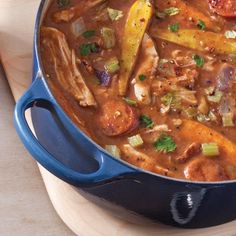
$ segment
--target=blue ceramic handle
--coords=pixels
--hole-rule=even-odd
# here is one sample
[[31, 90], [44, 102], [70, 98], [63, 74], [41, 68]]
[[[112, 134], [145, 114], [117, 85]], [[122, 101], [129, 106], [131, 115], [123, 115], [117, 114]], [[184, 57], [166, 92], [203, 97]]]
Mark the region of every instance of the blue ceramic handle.
[[40, 101], [44, 101], [52, 106], [56, 110], [56, 114], [60, 116], [64, 120], [72, 127], [68, 128], [74, 132], [80, 132], [79, 130], [70, 120], [55, 101], [50, 92], [48, 91], [47, 86], [44, 81], [40, 79], [36, 79], [33, 83], [29, 89], [17, 103], [15, 108], [14, 121], [17, 132], [25, 146], [34, 158], [43, 166], [49, 171], [61, 179], [75, 186], [82, 187], [89, 187], [102, 184], [111, 181], [120, 176], [131, 173], [135, 171], [135, 169], [111, 157], [104, 152], [98, 149], [95, 157], [99, 163], [99, 168], [96, 172], [87, 174], [82, 174], [68, 167], [59, 161], [53, 156], [40, 144], [38, 140], [32, 132], [26, 120], [25, 115], [25, 111], [34, 105], [35, 102]]

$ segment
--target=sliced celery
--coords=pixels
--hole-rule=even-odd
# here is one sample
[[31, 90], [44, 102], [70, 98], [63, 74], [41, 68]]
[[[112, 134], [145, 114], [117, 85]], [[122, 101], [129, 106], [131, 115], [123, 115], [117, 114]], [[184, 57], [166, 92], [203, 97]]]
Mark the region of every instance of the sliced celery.
[[115, 31], [112, 29], [107, 27], [103, 27], [101, 30], [101, 32], [105, 48], [108, 49], [110, 49], [114, 47], [116, 43]]
[[233, 116], [233, 114], [231, 113], [223, 113], [222, 118], [223, 126], [226, 127], [234, 127]]
[[116, 21], [123, 17], [123, 12], [122, 11], [110, 8], [107, 8], [108, 14], [110, 18], [112, 21]]
[[130, 145], [134, 147], [138, 147], [142, 145], [143, 143], [142, 137], [138, 134], [138, 135], [133, 136], [128, 138], [128, 141]]
[[112, 58], [108, 61], [107, 62], [106, 61], [105, 68], [107, 72], [112, 74], [113, 73], [117, 73], [115, 72], [119, 71], [120, 68], [118, 59], [115, 57], [113, 58]]
[[121, 153], [119, 148], [115, 145], [106, 145], [105, 147], [106, 151], [107, 151], [113, 156], [117, 158], [120, 158], [121, 157]]
[[204, 156], [218, 156], [220, 154], [219, 149], [219, 147], [217, 143], [205, 143], [203, 144], [202, 145], [202, 152]]
[[214, 95], [207, 96], [208, 101], [210, 102], [219, 103], [220, 102], [223, 95], [223, 93], [221, 91], [217, 90], [216, 90], [214, 94]]

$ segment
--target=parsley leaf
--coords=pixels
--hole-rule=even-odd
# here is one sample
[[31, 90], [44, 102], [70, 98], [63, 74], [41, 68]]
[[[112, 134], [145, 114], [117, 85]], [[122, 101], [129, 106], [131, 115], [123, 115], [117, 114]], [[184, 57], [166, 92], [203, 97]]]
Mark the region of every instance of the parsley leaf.
[[95, 35], [95, 30], [90, 30], [85, 32], [84, 31], [83, 36], [85, 38], [89, 38]]
[[202, 68], [204, 66], [205, 62], [204, 58], [196, 54], [195, 53], [192, 57], [198, 67]]
[[176, 150], [177, 146], [175, 142], [172, 137], [167, 135], [168, 134], [161, 134], [161, 135], [158, 139], [154, 144], [154, 146], [157, 150], [158, 151], [166, 153], [173, 152]]
[[204, 30], [206, 27], [206, 26], [205, 22], [200, 19], [199, 18], [197, 26], [200, 30]]
[[142, 81], [146, 80], [146, 76], [142, 74], [140, 75], [139, 76], [139, 80]]
[[153, 128], [154, 124], [154, 123], [150, 117], [146, 115], [141, 115], [139, 120], [141, 120], [139, 121], [147, 127], [145, 128], [151, 128], [149, 129]]
[[95, 43], [87, 43], [89, 44], [84, 44], [80, 45], [80, 52], [81, 56], [87, 56], [91, 53], [97, 53], [99, 50], [99, 45]]
[[172, 24], [168, 26], [168, 29], [172, 32], [177, 32], [178, 31], [180, 27], [179, 23], [174, 23], [176, 24]]

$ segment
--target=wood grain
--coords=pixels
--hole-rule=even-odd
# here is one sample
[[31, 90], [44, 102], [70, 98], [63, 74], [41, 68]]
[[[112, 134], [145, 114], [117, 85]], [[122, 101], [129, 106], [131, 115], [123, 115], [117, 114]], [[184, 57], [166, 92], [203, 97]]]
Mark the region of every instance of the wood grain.
[[[189, 230], [184, 230], [166, 226], [160, 224], [152, 225], [142, 225], [132, 224], [115, 217], [109, 212], [99, 207], [88, 201], [83, 197], [71, 186], [67, 184], [50, 174], [40, 166], [40, 170], [50, 198], [56, 210], [63, 220], [77, 235], [82, 236], [143, 236], [147, 235], [152, 236], [157, 235], [168, 236], [172, 235], [179, 236], [195, 236], [199, 235], [210, 236], [236, 236], [236, 221], [220, 226], [207, 229]], [[12, 91], [16, 100], [20, 97], [30, 84], [31, 79], [32, 45], [34, 22], [36, 11], [39, 4], [39, 0], [0, 0], [0, 53]]]

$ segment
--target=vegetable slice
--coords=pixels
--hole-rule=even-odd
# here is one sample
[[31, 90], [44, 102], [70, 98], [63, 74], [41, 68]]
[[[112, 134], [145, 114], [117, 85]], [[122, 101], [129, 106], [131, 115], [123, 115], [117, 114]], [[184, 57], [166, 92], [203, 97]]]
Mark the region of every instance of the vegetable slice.
[[211, 32], [207, 32], [198, 30], [183, 29], [178, 30], [178, 33], [176, 34], [171, 33], [169, 30], [165, 29], [158, 29], [152, 28], [151, 33], [153, 37], [169, 41], [176, 44], [196, 50], [206, 52], [207, 50], [211, 50], [215, 52], [215, 53], [226, 54], [236, 54], [236, 41], [233, 39], [228, 39], [222, 34], [215, 33]]
[[106, 49], [110, 49], [114, 47], [116, 43], [115, 31], [112, 29], [107, 27], [103, 27], [101, 30], [101, 34], [103, 39], [104, 45]]
[[129, 144], [133, 147], [138, 147], [142, 145], [144, 143], [142, 137], [138, 134], [136, 135], [128, 138], [128, 140]]
[[106, 145], [105, 147], [106, 151], [107, 151], [112, 155], [117, 158], [120, 158], [121, 156], [121, 152], [119, 148], [115, 145]]
[[202, 145], [202, 152], [204, 156], [218, 156], [220, 154], [219, 149], [219, 147], [217, 143], [205, 143], [203, 144]]
[[125, 26], [121, 49], [121, 70], [119, 80], [119, 94], [123, 96], [126, 94], [128, 82], [131, 75], [137, 59], [137, 55], [145, 32], [148, 26], [152, 16], [153, 8], [149, 0], [137, 0], [132, 6], [128, 14], [127, 20]]

